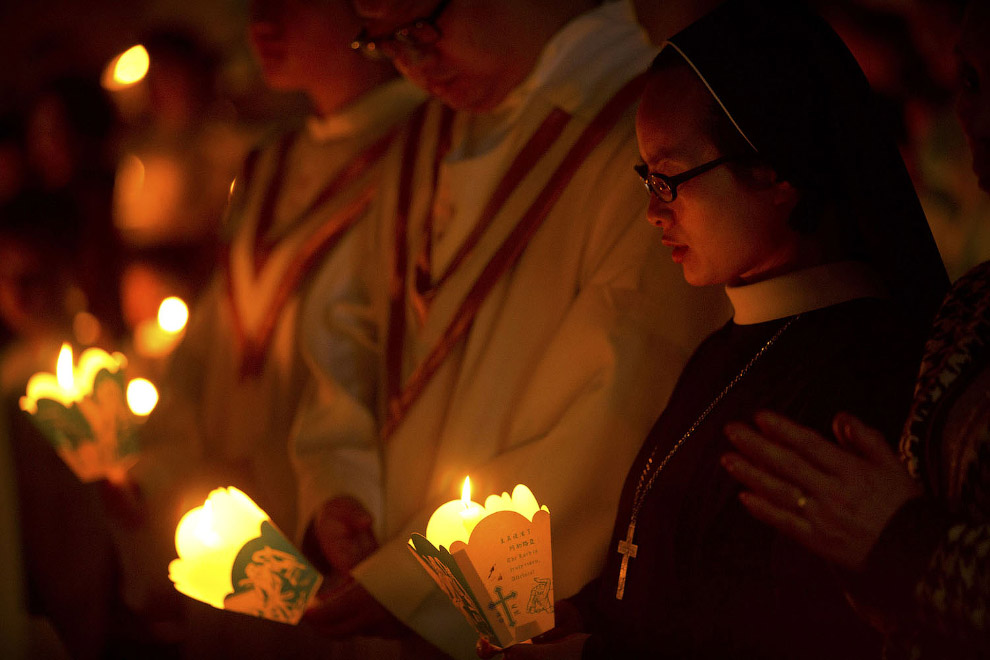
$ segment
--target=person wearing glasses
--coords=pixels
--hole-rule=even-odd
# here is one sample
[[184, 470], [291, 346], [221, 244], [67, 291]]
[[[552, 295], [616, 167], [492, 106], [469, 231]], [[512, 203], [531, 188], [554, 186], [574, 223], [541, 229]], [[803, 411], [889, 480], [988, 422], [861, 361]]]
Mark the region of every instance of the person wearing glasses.
[[554, 545], [561, 550], [554, 592], [570, 596], [594, 575], [603, 556], [621, 480], [643, 436], [665, 403], [678, 372], [700, 339], [728, 317], [721, 293], [687, 287], [644, 217], [646, 201], [638, 181], [620, 174], [635, 164], [634, 114], [643, 72], [655, 53], [627, 2], [496, 0], [362, 0], [354, 4], [366, 21], [353, 46], [368, 57], [390, 59], [405, 76], [437, 98], [410, 122], [392, 156], [393, 185], [381, 191], [372, 263], [378, 276], [375, 333], [364, 345], [377, 346], [383, 360], [370, 397], [343, 390], [302, 415], [293, 443], [311, 537], [344, 581], [308, 616], [309, 623], [334, 636], [376, 633], [394, 616], [454, 657], [472, 657], [476, 635], [408, 552], [409, 534], [423, 531], [436, 506], [457, 496], [467, 475], [478, 498], [524, 483], [554, 512]]
[[[899, 152], [874, 118], [870, 87], [851, 54], [824, 21], [793, 0], [730, 0], [669, 40], [654, 63], [638, 112], [637, 131], [643, 163], [636, 169], [652, 196], [648, 215], [691, 284], [724, 286], [734, 309], [733, 319], [703, 342], [684, 369], [667, 406], [650, 431], [625, 480], [606, 561], [599, 577], [573, 598], [556, 604], [558, 627], [540, 644], [508, 648], [508, 658], [878, 658], [881, 637], [849, 608], [841, 578], [825, 561], [750, 516], [738, 499], [739, 485], [719, 462], [729, 446], [724, 425], [765, 408], [782, 412], [813, 428], [827, 430], [837, 410], [853, 410], [881, 429], [896, 430], [909, 402], [913, 368], [921, 347], [921, 334], [948, 283], [944, 269]], [[788, 505], [795, 511], [811, 505], [798, 492]]]

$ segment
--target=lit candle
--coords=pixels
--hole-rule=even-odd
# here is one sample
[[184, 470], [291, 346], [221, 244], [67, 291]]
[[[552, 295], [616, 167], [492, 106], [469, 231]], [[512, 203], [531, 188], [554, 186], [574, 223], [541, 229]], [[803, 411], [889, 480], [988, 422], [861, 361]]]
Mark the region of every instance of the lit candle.
[[104, 368], [113, 375], [126, 365], [126, 360], [121, 353], [109, 354], [99, 348], [90, 348], [83, 352], [77, 365], [73, 367], [73, 357], [71, 347], [67, 344], [63, 344], [57, 361], [55, 374], [43, 372], [35, 374], [29, 379], [26, 394], [19, 402], [21, 409], [33, 414], [37, 412], [38, 400], [45, 399], [55, 400], [67, 408], [92, 394], [97, 375]]
[[224, 608], [224, 598], [232, 592], [231, 568], [238, 553], [247, 542], [259, 536], [262, 522], [268, 520], [268, 516], [246, 495], [236, 488], [218, 489], [211, 492], [204, 504], [189, 511], [181, 518], [175, 533], [175, 545], [179, 557], [169, 564], [169, 576], [178, 591], [220, 609]]
[[320, 576], [272, 523], [267, 515], [245, 493], [233, 487], [212, 490], [203, 505], [186, 512], [177, 526], [175, 540], [178, 557], [169, 564], [169, 576], [178, 591], [215, 607], [288, 623], [297, 623], [321, 581]]
[[135, 420], [125, 401], [123, 371], [127, 359], [119, 353], [110, 354], [98, 348], [90, 348], [84, 351], [75, 366], [70, 346], [63, 344], [54, 373], [37, 373], [29, 380], [26, 393], [20, 400], [20, 407], [31, 415], [32, 420], [54, 445], [58, 452], [80, 480], [87, 482], [105, 478], [119, 480], [136, 459], [137, 447]]
[[440, 506], [432, 515], [427, 525], [426, 538], [437, 548], [442, 546], [449, 549], [454, 541], [468, 542], [471, 533], [477, 524], [485, 515], [485, 508], [475, 502], [471, 501], [470, 492], [470, 479], [466, 476], [462, 490], [462, 499], [450, 501]]
[[444, 503], [431, 516], [425, 537], [413, 533], [409, 546], [423, 567], [483, 638], [501, 647], [523, 642], [552, 628], [554, 624], [552, 566], [549, 510], [539, 504], [527, 485], [518, 484], [512, 492], [486, 497], [484, 508], [470, 500], [470, 485], [466, 478], [461, 500]]

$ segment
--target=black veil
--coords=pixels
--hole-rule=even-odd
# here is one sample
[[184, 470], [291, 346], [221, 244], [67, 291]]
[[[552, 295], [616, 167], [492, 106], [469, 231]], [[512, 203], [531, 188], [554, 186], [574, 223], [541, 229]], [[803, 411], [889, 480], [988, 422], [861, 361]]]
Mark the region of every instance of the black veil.
[[677, 50], [702, 80], [742, 135], [783, 178], [829, 202], [838, 218], [846, 221], [854, 236], [859, 257], [873, 265], [894, 298], [927, 322], [933, 316], [947, 288], [948, 279], [927, 222], [897, 147], [878, 118], [872, 91], [855, 59], [832, 29], [798, 0], [730, 0], [667, 41], [663, 47]]

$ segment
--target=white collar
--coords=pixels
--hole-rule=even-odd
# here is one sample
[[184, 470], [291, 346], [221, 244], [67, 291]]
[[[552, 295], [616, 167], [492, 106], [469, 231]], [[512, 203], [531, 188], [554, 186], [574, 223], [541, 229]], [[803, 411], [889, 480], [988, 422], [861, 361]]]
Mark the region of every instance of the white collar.
[[309, 116], [306, 121], [307, 133], [316, 143], [348, 138], [366, 132], [390, 126], [402, 117], [406, 115], [417, 105], [425, 100], [426, 94], [401, 77], [397, 77], [376, 87], [359, 97], [337, 112], [325, 117]]
[[750, 284], [738, 286], [726, 286], [725, 290], [735, 311], [733, 321], [740, 325], [756, 324], [790, 316], [861, 298], [884, 298], [888, 296], [884, 287], [871, 267], [863, 262], [847, 261], [821, 265], [788, 273], [777, 277]]

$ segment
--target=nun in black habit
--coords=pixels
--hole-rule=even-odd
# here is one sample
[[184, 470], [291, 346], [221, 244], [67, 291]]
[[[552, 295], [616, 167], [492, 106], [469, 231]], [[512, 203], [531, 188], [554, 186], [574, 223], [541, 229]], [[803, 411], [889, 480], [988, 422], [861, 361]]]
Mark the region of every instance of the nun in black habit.
[[[508, 649], [507, 657], [829, 658], [878, 658], [880, 637], [854, 614], [843, 592], [843, 578], [822, 560], [748, 515], [738, 500], [739, 485], [719, 464], [729, 447], [723, 428], [766, 408], [826, 433], [837, 411], [852, 411], [894, 438], [906, 411], [925, 329], [947, 286], [947, 277], [902, 160], [874, 114], [870, 88], [854, 59], [832, 30], [797, 1], [731, 0], [666, 42], [650, 72], [636, 123], [643, 163], [637, 169], [652, 196], [649, 213], [690, 284], [724, 286], [735, 310], [733, 319], [703, 342], [686, 366], [669, 401], [629, 470], [601, 576], [576, 596], [558, 604], [557, 642]], [[805, 505], [795, 492], [794, 507]]]

